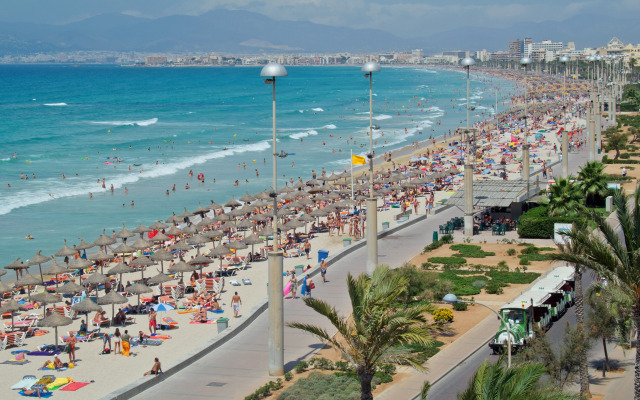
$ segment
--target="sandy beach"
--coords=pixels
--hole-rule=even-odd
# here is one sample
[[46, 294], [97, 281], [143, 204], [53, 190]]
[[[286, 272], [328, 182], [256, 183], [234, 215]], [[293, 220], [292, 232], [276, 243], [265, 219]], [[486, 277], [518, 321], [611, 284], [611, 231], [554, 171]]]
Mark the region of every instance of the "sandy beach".
[[[84, 397], [90, 392], [92, 397], [102, 397], [118, 388], [138, 381], [153, 364], [154, 357], [158, 357], [165, 369], [179, 362], [185, 355], [200, 348], [219, 333], [216, 324], [190, 324], [193, 314], [170, 310], [158, 313], [158, 322], [162, 323], [163, 316], [176, 320], [179, 328], [157, 332], [172, 336], [157, 346], [133, 346], [130, 358], [117, 354], [102, 354], [103, 340], [99, 337], [92, 341], [78, 343], [76, 351], [77, 362], [74, 368], [61, 371], [37, 369], [53, 356], [27, 356], [27, 365], [0, 364], [0, 370], [6, 384], [1, 390], [10, 393], [9, 387], [26, 375], [68, 377], [77, 382], [91, 382], [85, 389], [55, 395], [72, 399]], [[468, 155], [465, 147], [460, 144], [460, 136], [453, 136], [436, 141], [426, 140], [409, 145], [388, 155], [377, 155], [375, 165], [378, 190], [389, 189], [384, 197], [378, 197], [378, 230], [392, 228], [404, 222], [396, 220], [405, 205], [412, 215], [422, 215], [437, 208], [463, 185], [461, 164]], [[523, 120], [515, 116], [515, 112], [499, 114], [499, 130], [495, 130], [495, 121], [488, 120], [475, 126], [481, 132], [476, 139], [475, 168], [476, 179], [518, 179], [521, 173], [520, 149], [524, 139]], [[251, 261], [244, 270], [237, 271], [236, 275], [224, 278], [225, 285], [219, 301], [223, 314], [208, 313], [209, 318], [220, 317], [229, 318], [229, 326], [233, 327], [249, 317], [249, 310], [267, 300], [267, 261]], [[555, 114], [561, 105], [553, 99], [541, 100], [536, 104], [548, 106], [548, 110], [539, 112], [531, 121], [529, 140], [534, 170], [545, 168], [558, 161], [560, 145], [558, 131], [559, 117]], [[309, 241], [311, 248], [309, 260], [299, 249], [286, 250], [290, 256], [284, 259], [284, 271], [291, 271], [298, 265], [318, 267], [318, 250], [328, 251], [331, 258], [345, 247], [345, 239], [351, 239], [351, 244], [363, 239], [364, 231], [357, 237], [349, 232], [351, 227], [347, 217], [344, 234], [321, 232]], [[32, 350], [54, 342], [54, 328], [41, 328], [49, 332], [41, 336], [27, 337], [24, 347], [10, 347], [3, 351], [0, 362], [15, 358], [11, 351]], [[149, 334], [148, 315], [131, 315], [136, 321], [118, 328], [134, 336], [140, 331]], [[422, 184], [400, 187], [398, 182], [385, 181], [391, 176], [402, 176], [405, 182], [426, 177], [437, 172], [446, 172], [445, 176]], [[342, 188], [335, 183], [351, 184], [349, 179], [332, 182], [333, 187], [322, 191], [326, 194], [317, 205], [325, 207], [335, 201], [327, 195]], [[210, 242], [198, 249], [192, 248], [182, 256], [187, 261], [199, 254], [206, 254], [214, 248]], [[77, 316], [72, 324], [58, 328], [58, 336], [67, 336], [68, 331], [77, 331], [84, 316]], [[236, 291], [242, 300], [239, 318], [233, 318], [231, 299]], [[563, 127], [576, 131], [584, 126], [584, 121], [576, 114]], [[145, 279], [160, 273], [160, 265], [155, 265], [144, 268]], [[122, 282], [142, 280], [143, 271], [125, 274]], [[213, 273], [219, 269], [220, 260], [213, 260], [202, 272]], [[265, 206], [246, 214], [253, 215], [261, 212], [268, 216], [271, 211]], [[116, 326], [100, 328], [100, 334], [113, 334]], [[206, 229], [222, 229], [223, 222], [211, 222]], [[17, 314], [43, 315], [43, 308]], [[300, 208], [293, 216], [307, 214], [313, 208]], [[354, 178], [359, 178], [366, 168], [354, 169]], [[252, 232], [233, 232], [239, 240]], [[541, 79], [533, 93], [543, 93]], [[175, 301], [178, 308], [188, 302], [182, 298]], [[137, 304], [137, 295], [128, 298], [129, 304]], [[331, 214], [340, 214], [353, 209], [341, 208]], [[237, 250], [236, 255], [246, 256], [249, 250]], [[190, 220], [194, 227], [201, 219], [193, 216]], [[158, 295], [159, 286], [152, 284], [153, 295]], [[63, 353], [59, 357], [64, 362], [68, 362], [68, 355]], [[308, 197], [309, 193], [298, 191], [293, 194]], [[110, 317], [111, 306], [102, 306]], [[307, 231], [311, 224], [304, 228], [297, 228], [296, 232]], [[254, 251], [259, 251], [265, 244], [257, 244]], [[117, 264], [112, 262], [103, 269], [107, 270]], [[242, 279], [249, 279], [252, 284], [242, 284]], [[327, 217], [319, 217], [322, 223], [328, 222]], [[184, 229], [186, 224], [178, 224], [178, 230]], [[231, 285], [232, 280], [239, 281], [239, 286]], [[287, 283], [290, 277], [283, 277], [283, 283]], [[291, 200], [285, 200], [283, 210]], [[297, 298], [284, 301], [302, 301]], [[43, 291], [40, 285], [35, 291]], [[25, 299], [26, 295], [15, 296]], [[5, 324], [11, 320], [4, 318]], [[135, 241], [135, 237], [126, 243]], [[185, 274], [185, 283], [189, 283]]]

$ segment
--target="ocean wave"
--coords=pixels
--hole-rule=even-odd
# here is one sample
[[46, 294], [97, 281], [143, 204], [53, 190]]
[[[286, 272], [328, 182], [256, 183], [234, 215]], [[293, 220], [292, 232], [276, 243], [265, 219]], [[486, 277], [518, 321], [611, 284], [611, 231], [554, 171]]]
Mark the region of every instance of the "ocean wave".
[[66, 106], [69, 104], [62, 102], [58, 102], [60, 103], [45, 103], [44, 106], [57, 107], [62, 106]]
[[0, 197], [0, 215], [8, 214], [15, 209], [68, 197], [79, 196], [86, 196], [90, 193], [108, 192], [111, 184], [117, 189], [144, 179], [151, 179], [174, 174], [178, 172], [206, 162], [213, 159], [218, 159], [246, 152], [260, 152], [271, 148], [270, 142], [265, 140], [257, 143], [231, 146], [226, 150], [221, 149], [197, 156], [185, 158], [157, 166], [152, 163], [139, 166], [145, 173], [137, 173], [125, 172], [121, 175], [117, 175], [108, 179], [108, 187], [104, 189], [95, 183], [99, 176], [92, 176], [80, 178], [72, 177], [62, 180], [57, 178], [39, 179], [37, 188], [32, 186], [29, 190], [20, 190], [12, 191], [11, 196], [4, 198]]
[[158, 118], [153, 118], [145, 120], [124, 120], [102, 121], [92, 121], [91, 123], [97, 125], [122, 126], [135, 126], [133, 125], [142, 126], [147, 126], [155, 124], [158, 122]]
[[317, 131], [312, 129], [313, 130], [304, 131], [289, 135], [290, 138], [295, 139], [300, 139], [306, 137], [310, 135], [318, 135], [318, 133]]
[[320, 108], [312, 108], [311, 110], [315, 112], [324, 112], [324, 109]]
[[337, 128], [337, 126], [333, 124], [329, 124], [324, 126], [321, 128], [326, 129], [330, 129], [332, 130]]
[[375, 120], [384, 120], [393, 118], [392, 116], [384, 114], [380, 114], [382, 115], [377, 115], [372, 118]]

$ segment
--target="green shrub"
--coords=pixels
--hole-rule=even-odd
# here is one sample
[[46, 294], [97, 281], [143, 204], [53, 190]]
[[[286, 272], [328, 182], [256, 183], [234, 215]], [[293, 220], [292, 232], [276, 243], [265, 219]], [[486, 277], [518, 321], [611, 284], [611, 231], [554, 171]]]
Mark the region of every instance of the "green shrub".
[[[546, 261], [551, 260], [551, 258], [549, 254], [545, 254], [534, 253], [530, 254], [524, 254], [517, 256], [522, 260], [526, 259], [528, 262], [534, 261]], [[522, 264], [521, 262], [521, 265], [530, 265], [528, 264]]]
[[558, 249], [551, 247], [541, 247], [537, 249], [542, 252], [543, 251], [555, 251]]
[[516, 250], [512, 248], [511, 248], [507, 250], [507, 255], [512, 256], [514, 256], [516, 254]]
[[439, 239], [445, 244], [449, 244], [453, 242], [453, 236], [450, 234], [445, 234]]
[[[474, 286], [474, 282], [481, 280], [487, 281], [488, 279], [483, 276], [463, 276], [471, 271], [461, 271], [451, 270], [449, 271], [445, 271], [439, 274], [438, 278], [445, 281], [449, 281], [452, 285], [450, 292], [455, 294], [458, 296], [468, 296], [475, 295], [480, 293], [480, 288]], [[441, 296], [438, 300], [442, 298]]]
[[503, 284], [493, 280], [489, 282], [488, 283], [485, 288], [485, 292], [488, 294], [502, 294], [503, 292]]
[[463, 302], [456, 302], [458, 303], [453, 303], [453, 307], [455, 311], [466, 311], [468, 308], [468, 304]]
[[481, 280], [477, 280], [472, 283], [473, 286], [481, 289], [482, 288], [486, 286], [487, 282], [488, 281]]
[[353, 368], [350, 363], [349, 363], [345, 361], [338, 361], [336, 362], [335, 363], [335, 368], [340, 371], [345, 372], [351, 371], [354, 369]]
[[532, 245], [530, 246], [528, 246], [521, 250], [521, 254], [535, 254], [539, 253], [539, 249], [536, 246]]
[[531, 263], [528, 258], [521, 258], [519, 262], [519, 265], [530, 265]]
[[378, 371], [382, 372], [384, 374], [391, 375], [395, 374], [396, 370], [396, 366], [392, 364], [380, 364], [382, 365], [378, 365]]
[[490, 277], [493, 282], [498, 282], [505, 285], [508, 284], [528, 284], [532, 282], [540, 276], [540, 273], [529, 272], [525, 273], [512, 271], [491, 271], [486, 273], [487, 276]]
[[[506, 261], [503, 260], [499, 262], [497, 266], [497, 269], [505, 271], [508, 271], [509, 269], [508, 265], [507, 265]], [[515, 249], [510, 249], [513, 250], [515, 255]]]
[[322, 357], [318, 358], [312, 358], [309, 363], [316, 369], [325, 370], [333, 370], [335, 369], [334, 365], [332, 361], [326, 358]]
[[295, 384], [283, 391], [277, 398], [279, 400], [300, 400], [309, 399], [326, 400], [330, 399], [343, 400], [356, 400], [360, 399], [360, 384], [357, 379], [346, 375], [338, 376], [339, 373], [325, 375], [315, 371], [310, 373], [309, 377], [297, 380]]
[[473, 258], [484, 258], [488, 256], [493, 256], [496, 254], [493, 252], [486, 252], [482, 250], [480, 246], [476, 245], [464, 244], [457, 244], [450, 246], [451, 251], [452, 250], [458, 251], [458, 254], [454, 254], [453, 256]]
[[293, 375], [291, 371], [284, 373], [285, 382], [286, 381], [291, 381], [293, 379]]
[[304, 361], [300, 361], [294, 368], [295, 372], [298, 373], [302, 373], [306, 371], [306, 370], [309, 366], [307, 362], [303, 360]]
[[628, 160], [630, 158], [630, 154], [628, 153], [621, 153], [619, 157], [621, 159]]
[[547, 206], [540, 206], [529, 210], [518, 219], [518, 236], [525, 238], [552, 238], [554, 235], [554, 223], [571, 223], [576, 221], [576, 218], [568, 217], [549, 217], [547, 214]]
[[461, 265], [466, 263], [468, 261], [464, 258], [460, 257], [430, 257], [427, 261], [431, 263], [434, 263], [448, 265]]

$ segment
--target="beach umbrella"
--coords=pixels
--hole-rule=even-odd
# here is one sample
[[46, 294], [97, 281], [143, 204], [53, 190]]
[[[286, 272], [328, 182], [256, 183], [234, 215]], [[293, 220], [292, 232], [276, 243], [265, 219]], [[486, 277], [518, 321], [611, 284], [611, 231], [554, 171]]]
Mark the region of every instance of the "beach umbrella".
[[101, 273], [97, 272], [93, 273], [88, 278], [81, 282], [84, 285], [96, 285], [96, 293], [97, 291], [97, 286], [105, 283], [110, 280], [109, 279], [109, 278]]
[[3, 294], [11, 291], [12, 289], [12, 287], [1, 281], [0, 282], [0, 298], [4, 298], [2, 296]]
[[129, 293], [131, 293], [137, 295], [138, 301], [138, 307], [140, 304], [140, 296], [141, 294], [153, 292], [153, 289], [141, 283], [137, 283], [125, 289]]
[[202, 247], [198, 245], [202, 245], [209, 242], [209, 238], [201, 234], [196, 234], [191, 237], [187, 239], [187, 243], [191, 244], [196, 246], [198, 256], [200, 253], [200, 247]]
[[290, 201], [292, 201], [296, 199], [296, 195], [292, 192], [288, 193], [287, 193], [281, 196], [280, 197], [281, 200]]
[[255, 200], [255, 197], [251, 196], [247, 191], [246, 194], [238, 199], [243, 202], [248, 203]]
[[303, 181], [302, 181], [300, 180], [294, 184], [292, 188], [301, 189], [307, 186], [306, 185]]
[[202, 234], [202, 236], [204, 236], [210, 239], [212, 239], [219, 238], [224, 236], [224, 233], [218, 230], [211, 230], [209, 231], [204, 231]]
[[78, 251], [78, 252], [82, 251], [84, 252], [84, 256], [86, 259], [86, 250], [91, 248], [95, 246], [93, 243], [88, 243], [86, 242], [81, 238], [78, 239], [81, 241], [79, 245], [74, 246], [74, 249]]
[[244, 215], [248, 213], [249, 212], [244, 211], [243, 208], [237, 208], [232, 210], [225, 214], [234, 217], [244, 216]]
[[184, 209], [185, 211], [179, 215], [177, 216], [183, 219], [183, 221], [184, 221], [189, 218], [193, 216], [194, 216], [194, 214], [188, 211], [186, 207], [184, 207]]
[[197, 233], [197, 228], [193, 225], [189, 225], [181, 229], [183, 234], [192, 235]]
[[50, 293], [45, 290], [44, 292], [39, 293], [35, 294], [32, 296], [34, 301], [43, 303], [43, 308], [46, 313], [46, 305], [49, 304], [54, 304], [62, 301], [60, 297], [61, 296], [55, 295]]
[[62, 248], [56, 253], [55, 252], [55, 256], [60, 257], [66, 257], [73, 256], [78, 253], [78, 250], [72, 249], [66, 245], [66, 239], [64, 239], [64, 244]]
[[160, 304], [156, 304], [151, 307], [153, 309], [157, 312], [164, 312], [175, 309], [176, 308], [170, 305], [171, 304], [163, 303], [158, 303]]
[[70, 325], [73, 321], [72, 319], [61, 315], [57, 312], [53, 312], [52, 314], [44, 318], [38, 322], [38, 326], [43, 327], [53, 327], [55, 330], [55, 345], [57, 350], [58, 342], [58, 327]]
[[[148, 257], [143, 255], [142, 255], [129, 262], [128, 265], [131, 266], [147, 266], [154, 265], [157, 263]], [[144, 269], [141, 270], [142, 277], [144, 280]]]
[[71, 305], [71, 309], [77, 312], [85, 314], [86, 320], [85, 322], [87, 326], [89, 326], [88, 321], [88, 314], [91, 312], [95, 312], [102, 311], [102, 307], [101, 307], [90, 299], [91, 298], [86, 297], [85, 299], [78, 303]]
[[219, 204], [215, 203], [215, 201], [214, 200], [210, 200], [211, 204], [206, 207], [211, 210], [215, 210], [223, 208], [224, 207]]
[[123, 242], [118, 246], [114, 249], [112, 250], [114, 254], [126, 254], [135, 252], [136, 249], [129, 245]]
[[263, 191], [259, 193], [255, 196], [256, 199], [265, 200], [271, 200], [271, 198], [269, 192], [265, 191]]
[[224, 213], [219, 215], [214, 218], [214, 221], [219, 222], [223, 222], [234, 221], [235, 219], [233, 216], [228, 213]]
[[[245, 229], [250, 229], [254, 227], [254, 223], [247, 219], [243, 219], [245, 220], [241, 220], [237, 225], [237, 228]], [[247, 231], [243, 232], [243, 237], [246, 237], [246, 232]]]
[[96, 253], [91, 254], [86, 257], [90, 260], [99, 262], [100, 268], [102, 272], [103, 269], [103, 261], [108, 261], [111, 257], [103, 252], [102, 248], [100, 248], [100, 250]]
[[224, 247], [229, 248], [227, 249], [239, 250], [248, 248], [248, 246], [241, 241], [237, 240], [230, 242], [225, 244]]
[[161, 265], [161, 272], [163, 272], [163, 262], [165, 261], [169, 261], [173, 260], [174, 256], [174, 255], [170, 253], [166, 250], [162, 248], [152, 253], [154, 254], [151, 254], [150, 258], [155, 261], [160, 261]]
[[40, 281], [44, 283], [44, 278], [42, 275], [42, 263], [49, 261], [49, 257], [46, 257], [41, 254], [42, 250], [38, 250], [36, 254], [32, 259], [27, 262], [27, 266], [37, 265], [39, 270], [40, 270]]
[[164, 222], [170, 223], [174, 225], [184, 222], [184, 220], [176, 215], [174, 212], [171, 217], [170, 217]]
[[281, 193], [292, 193], [296, 191], [293, 188], [286, 186], [281, 190]]
[[171, 240], [171, 238], [165, 234], [160, 231], [158, 233], [151, 238], [149, 239], [153, 242], [156, 243], [165, 242]]
[[7, 272], [6, 270], [0, 270], [0, 277], [5, 275]]
[[204, 218], [204, 214], [208, 213], [210, 210], [201, 206], [200, 201], [198, 204], [198, 208], [192, 212], [194, 213], [192, 214], [198, 214], [203, 218]]
[[160, 221], [157, 221], [148, 227], [152, 230], [160, 230], [164, 229], [169, 228], [169, 225], [165, 224]]
[[29, 286], [34, 285], [42, 284], [42, 281], [33, 276], [29, 273], [27, 272], [19, 279], [14, 283], [17, 287], [21, 286], [25, 286], [28, 294], [29, 301], [31, 301], [31, 298]]
[[11, 313], [11, 325], [13, 331], [14, 325], [14, 313], [17, 311], [27, 311], [27, 308], [19, 303], [13, 299], [10, 300], [10, 301], [6, 303], [1, 307], [0, 308], [0, 314]]
[[28, 266], [21, 262], [19, 262], [20, 257], [19, 257], [10, 264], [4, 267], [6, 269], [10, 269], [15, 270], [16, 274], [16, 279], [20, 278], [19, 277], [19, 270], [28, 268]]
[[220, 258], [220, 270], [222, 270], [222, 261], [225, 256], [230, 253], [230, 250], [224, 246], [218, 246], [211, 251], [207, 254], [208, 256], [213, 258], [218, 257]]
[[202, 274], [202, 270], [206, 264], [207, 265], [208, 265], [213, 262], [210, 258], [204, 255], [200, 254], [199, 254], [191, 260], [187, 261], [189, 265], [199, 266], [200, 271]]
[[101, 305], [112, 304], [112, 321], [115, 316], [115, 304], [124, 304], [128, 302], [127, 298], [116, 291], [112, 289], [109, 293], [102, 297], [98, 298], [97, 304]]
[[[308, 222], [314, 222], [315, 220], [315, 218], [307, 214], [304, 214], [298, 218], [299, 221]], [[355, 204], [355, 201], [354, 202]]]
[[176, 243], [170, 247], [171, 250], [188, 251], [192, 249], [192, 247], [184, 240], [183, 240]]
[[159, 291], [161, 295], [163, 292], [163, 288], [162, 284], [165, 282], [171, 281], [173, 279], [172, 278], [163, 273], [158, 273], [158, 274], [150, 278], [148, 282], [150, 284], [159, 284]]
[[[113, 267], [109, 270], [107, 271], [107, 275], [119, 275], [119, 281], [121, 284], [122, 280], [122, 274], [134, 272], [133, 269], [129, 267], [129, 266], [122, 262], [120, 262]], [[116, 289], [114, 290], [117, 290], [117, 286]]]
[[308, 181], [305, 183], [308, 185], [314, 186], [321, 185], [321, 183], [316, 179], [312, 179]]
[[142, 238], [144, 234], [145, 233], [150, 232], [152, 229], [142, 224], [140, 224], [131, 232], [138, 234], [139, 234], [140, 238]]
[[90, 261], [82, 258], [78, 258], [71, 261], [68, 265], [67, 269], [70, 270], [75, 270], [87, 268], [94, 264]]
[[252, 234], [243, 239], [243, 243], [246, 245], [251, 245], [251, 252], [253, 255], [254, 251], [254, 245], [256, 244], [260, 244], [264, 242], [261, 238], [254, 234]]
[[168, 236], [171, 236], [175, 237], [179, 235], [180, 235], [180, 231], [177, 227], [176, 225], [172, 225], [169, 230], [168, 230], [164, 233]]
[[57, 288], [59, 283], [58, 280], [58, 275], [64, 273], [68, 272], [68, 268], [60, 265], [56, 262], [55, 258], [52, 257], [53, 264], [47, 271], [48, 274], [52, 274], [55, 275], [56, 284], [56, 288]]
[[154, 244], [149, 241], [146, 240], [141, 237], [140, 237], [130, 246], [133, 248], [141, 251], [149, 248]]
[[267, 216], [264, 214], [254, 214], [249, 217], [249, 220], [259, 222], [263, 222], [267, 220]]
[[212, 225], [216, 222], [211, 218], [207, 217], [204, 217], [201, 221], [196, 224], [199, 228], [207, 227]]
[[236, 200], [232, 197], [232, 199], [223, 205], [226, 207], [229, 207], [234, 208], [242, 205], [241, 203]]
[[179, 261], [179, 262], [173, 265], [169, 270], [169, 272], [174, 273], [181, 273], [181, 278], [183, 278], [185, 272], [192, 272], [196, 270], [195, 266], [190, 265], [183, 261]]
[[69, 281], [71, 282], [68, 282], [64, 285], [58, 288], [57, 288], [56, 292], [62, 294], [75, 294], [79, 293], [83, 291], [83, 287], [77, 284], [73, 281]]
[[130, 231], [126, 229], [124, 222], [123, 221], [122, 227], [123, 225], [123, 229], [116, 234], [116, 237], [122, 239], [124, 243], [129, 238], [135, 236], [135, 233]]
[[106, 252], [106, 246], [108, 246], [115, 243], [116, 239], [105, 234], [105, 230], [103, 230], [103, 232], [93, 243], [94, 245], [102, 247], [104, 246]]

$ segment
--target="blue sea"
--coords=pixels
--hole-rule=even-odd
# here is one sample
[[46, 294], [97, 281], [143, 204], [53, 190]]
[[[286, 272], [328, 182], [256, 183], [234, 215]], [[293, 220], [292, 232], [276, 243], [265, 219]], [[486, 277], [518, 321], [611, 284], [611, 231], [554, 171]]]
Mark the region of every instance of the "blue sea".
[[[19, 257], [25, 262], [42, 249], [44, 255], [54, 255], [67, 239], [69, 245], [79, 243], [79, 238], [92, 242], [105, 230], [108, 235], [121, 229], [124, 222], [130, 231], [141, 223], [146, 225], [198, 207], [214, 200], [221, 204], [233, 197], [256, 193], [271, 186], [272, 87], [265, 85], [259, 75], [261, 67], [199, 68], [144, 68], [109, 66], [7, 65], [0, 66], [0, 242], [0, 267]], [[359, 67], [287, 67], [289, 76], [277, 80], [277, 148], [291, 154], [278, 162], [279, 188], [291, 179], [310, 179], [312, 169], [341, 172], [348, 167], [350, 151], [363, 155], [368, 147], [369, 86]], [[386, 67], [374, 75], [374, 123], [381, 128], [374, 134], [376, 155], [445, 133], [466, 122], [466, 84], [463, 72], [407, 67]], [[472, 77], [473, 121], [492, 117], [497, 90], [501, 112], [514, 91], [512, 83], [480, 75]], [[196, 179], [202, 172], [205, 182]]]

